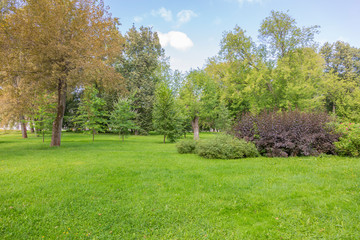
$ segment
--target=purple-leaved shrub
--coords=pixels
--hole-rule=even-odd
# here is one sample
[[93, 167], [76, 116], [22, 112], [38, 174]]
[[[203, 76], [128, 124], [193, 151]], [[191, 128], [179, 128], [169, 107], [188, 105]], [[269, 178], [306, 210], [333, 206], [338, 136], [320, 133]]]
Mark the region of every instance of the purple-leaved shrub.
[[233, 127], [234, 134], [239, 138], [254, 142], [260, 153], [270, 157], [307, 156], [315, 156], [321, 154], [335, 154], [335, 149], [334, 142], [338, 141], [339, 135], [335, 131], [333, 125], [329, 124], [331, 120], [330, 116], [325, 113], [307, 113], [296, 110], [287, 112], [263, 112], [257, 115], [247, 114], [242, 115]]

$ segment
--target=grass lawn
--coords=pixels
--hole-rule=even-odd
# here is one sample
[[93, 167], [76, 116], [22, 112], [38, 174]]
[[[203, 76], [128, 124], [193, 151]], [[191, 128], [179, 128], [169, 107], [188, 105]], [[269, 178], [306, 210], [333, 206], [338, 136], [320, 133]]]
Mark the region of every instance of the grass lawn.
[[[21, 133], [4, 134], [0, 131], [0, 239], [320, 239], [360, 239], [360, 163], [358, 158], [328, 157], [278, 158], [258, 158], [234, 160], [215, 160], [203, 159], [195, 155], [179, 155], [174, 144], [162, 144], [162, 136], [130, 136], [123, 144], [116, 135], [96, 135], [94, 144], [89, 135], [64, 133], [61, 148], [49, 148], [49, 140], [43, 145], [41, 138], [21, 139]], [[209, 133], [200, 137], [212, 137]]]

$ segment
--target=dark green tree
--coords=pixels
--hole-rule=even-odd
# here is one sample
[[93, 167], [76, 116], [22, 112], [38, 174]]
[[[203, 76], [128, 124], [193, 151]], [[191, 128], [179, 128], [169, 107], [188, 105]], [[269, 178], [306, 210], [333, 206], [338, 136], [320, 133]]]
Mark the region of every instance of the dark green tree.
[[146, 133], [152, 129], [152, 114], [154, 99], [154, 95], [157, 79], [154, 75], [154, 73], [160, 63], [160, 59], [163, 55], [163, 50], [161, 47], [158, 36], [156, 32], [152, 32], [151, 28], [146, 27], [142, 27], [138, 30], [133, 26], [125, 35], [126, 40], [123, 53], [121, 60], [117, 66], [118, 71], [120, 72], [126, 81], [128, 91], [134, 96], [134, 100], [132, 104], [135, 111], [137, 113], [135, 121], [136, 124], [139, 128], [140, 132]]

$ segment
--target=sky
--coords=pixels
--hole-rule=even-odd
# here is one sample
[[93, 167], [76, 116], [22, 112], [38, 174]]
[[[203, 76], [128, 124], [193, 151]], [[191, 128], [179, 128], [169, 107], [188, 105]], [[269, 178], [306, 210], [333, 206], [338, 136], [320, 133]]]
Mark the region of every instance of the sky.
[[161, 44], [165, 51], [166, 56], [170, 57], [170, 64], [172, 69], [177, 69], [184, 72], [189, 70], [203, 67], [207, 59], [218, 54], [220, 47], [220, 42], [225, 31], [230, 31], [238, 24], [256, 42], [258, 38], [258, 30], [263, 20], [270, 15], [271, 10], [282, 11], [286, 12], [295, 19], [299, 27], [320, 25], [320, 32], [314, 39], [321, 44], [339, 40], [347, 42], [352, 46], [360, 48], [360, 0], [179, 0], [104, 0], [113, 16], [119, 18], [121, 24], [120, 28], [121, 34], [126, 34], [127, 30], [133, 26], [138, 27], [142, 26], [151, 27], [154, 32], [158, 32]]

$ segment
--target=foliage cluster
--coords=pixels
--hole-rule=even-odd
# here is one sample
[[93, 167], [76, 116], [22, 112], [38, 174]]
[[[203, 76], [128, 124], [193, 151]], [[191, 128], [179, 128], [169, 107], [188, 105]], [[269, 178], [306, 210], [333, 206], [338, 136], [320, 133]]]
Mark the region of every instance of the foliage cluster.
[[214, 137], [216, 138], [210, 139], [200, 140], [197, 144], [196, 149], [196, 153], [200, 156], [205, 158], [220, 159], [235, 159], [247, 157], [257, 157], [259, 154], [254, 144], [246, 141], [242, 139], [238, 139], [230, 135], [221, 134]]
[[234, 134], [239, 138], [244, 138], [255, 143], [259, 152], [267, 156], [276, 157], [301, 156], [312, 156], [322, 154], [335, 154], [335, 149], [334, 142], [338, 140], [339, 134], [335, 133], [335, 129], [328, 124], [332, 119], [325, 113], [307, 113], [296, 110], [288, 112], [263, 112], [257, 115], [251, 114], [243, 114], [233, 127]]
[[177, 149], [179, 153], [196, 153], [200, 156], [205, 158], [218, 159], [235, 159], [247, 157], [255, 157], [259, 156], [259, 152], [257, 150], [255, 145], [242, 139], [238, 139], [233, 136], [225, 134], [218, 134], [213, 138], [202, 140], [194, 141], [196, 140], [183, 140], [177, 143]]
[[196, 145], [196, 141], [192, 139], [184, 139], [180, 141], [179, 141], [176, 143], [177, 151], [181, 154], [195, 153]]
[[351, 123], [347, 122], [343, 122], [345, 123], [340, 123], [336, 125], [336, 129], [339, 134], [341, 134], [341, 137], [340, 137], [338, 142], [335, 142], [336, 150], [339, 155], [350, 156], [358, 157], [360, 154], [360, 124]]

